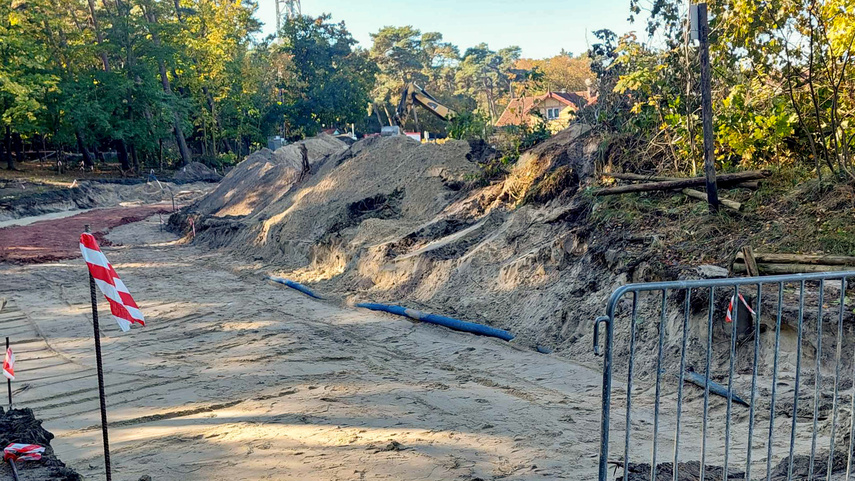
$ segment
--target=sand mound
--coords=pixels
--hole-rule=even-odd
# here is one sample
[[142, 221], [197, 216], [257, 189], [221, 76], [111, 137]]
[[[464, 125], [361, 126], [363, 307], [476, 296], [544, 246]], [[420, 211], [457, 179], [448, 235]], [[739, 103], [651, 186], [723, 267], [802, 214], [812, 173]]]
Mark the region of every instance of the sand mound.
[[316, 246], [349, 242], [361, 231], [369, 228], [372, 232], [361, 237], [368, 243], [405, 234], [436, 215], [454, 199], [466, 178], [478, 174], [477, 166], [465, 158], [470, 146], [465, 142], [453, 141], [442, 145], [426, 144], [401, 136], [366, 139], [356, 143], [338, 155], [330, 158], [296, 190], [267, 205], [254, 216], [233, 243], [243, 253], [295, 266], [305, 264]]
[[177, 183], [206, 182], [218, 182], [223, 178], [210, 168], [203, 164], [198, 162], [191, 162], [176, 172], [172, 179]]
[[347, 147], [345, 143], [329, 135], [321, 135], [316, 137], [282, 147], [273, 152], [268, 149], [263, 149], [250, 155], [227, 174], [218, 187], [195, 206], [194, 210], [204, 216], [245, 216], [253, 214], [282, 198], [298, 179], [302, 167], [301, 144], [306, 146], [310, 163], [315, 166], [327, 156], [340, 153]]

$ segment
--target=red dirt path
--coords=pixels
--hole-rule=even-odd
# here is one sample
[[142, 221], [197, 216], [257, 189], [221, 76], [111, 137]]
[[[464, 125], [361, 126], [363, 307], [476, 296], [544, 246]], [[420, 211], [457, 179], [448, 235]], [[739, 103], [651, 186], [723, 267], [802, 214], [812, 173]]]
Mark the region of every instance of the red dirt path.
[[48, 262], [80, 256], [79, 239], [85, 224], [89, 224], [98, 241], [103, 245], [107, 244], [103, 237], [109, 230], [118, 226], [142, 220], [159, 212], [168, 213], [169, 209], [162, 206], [140, 206], [138, 207], [121, 207], [105, 209], [99, 209], [60, 219], [40, 221], [29, 225], [0, 228], [0, 262], [9, 262], [23, 264]]

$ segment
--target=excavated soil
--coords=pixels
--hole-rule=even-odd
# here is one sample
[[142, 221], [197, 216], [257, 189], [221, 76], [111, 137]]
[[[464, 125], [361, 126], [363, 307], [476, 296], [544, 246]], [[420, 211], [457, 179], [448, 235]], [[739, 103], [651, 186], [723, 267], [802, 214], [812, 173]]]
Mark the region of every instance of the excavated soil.
[[[42, 421], [36, 419], [31, 409], [15, 409], [4, 411], [0, 407], [0, 447], [4, 447], [12, 443], [31, 444], [36, 444], [46, 448], [41, 460], [37, 461], [21, 461], [16, 464], [20, 481], [82, 481], [82, 477], [57, 458], [50, 443], [54, 435], [42, 427]], [[0, 467], [0, 475], [5, 479], [12, 479], [12, 471], [7, 462], [1, 462]]]
[[301, 147], [305, 147], [310, 165], [316, 167], [326, 156], [340, 153], [347, 147], [345, 143], [329, 135], [323, 135], [282, 147], [273, 152], [268, 149], [263, 149], [250, 155], [227, 174], [213, 192], [194, 206], [194, 211], [206, 216], [244, 216], [256, 213], [285, 196], [293, 184], [299, 180], [303, 168]]
[[204, 182], [189, 183], [179, 186], [173, 183], [152, 181], [148, 183], [138, 179], [115, 179], [108, 181], [99, 181], [91, 180], [72, 183], [71, 187], [44, 184], [22, 183], [7, 183], [15, 188], [0, 190], [0, 226], [4, 223], [13, 224], [16, 219], [53, 213], [112, 206], [129, 203], [148, 204], [159, 202], [171, 203], [173, 199], [180, 204], [196, 198], [212, 190], [211, 184]]
[[[715, 269], [656, 262], [671, 255], [657, 239], [639, 238], [601, 222], [595, 230], [588, 218], [600, 205], [587, 194], [597, 157], [598, 139], [590, 136], [586, 127], [575, 125], [524, 154], [504, 181], [481, 187], [482, 172], [475, 160], [484, 152], [466, 143], [423, 144], [401, 137], [365, 139], [320, 163], [310, 177], [289, 185], [287, 194], [266, 205], [257, 205], [243, 216], [214, 220], [202, 206], [224, 200], [212, 195], [181, 215], [197, 217], [198, 243], [227, 248], [255, 268], [307, 284], [326, 297], [349, 305], [361, 301], [389, 302], [506, 329], [517, 335], [513, 344], [601, 365], [592, 352], [593, 320], [604, 313], [609, 296], [616, 288], [631, 282], [715, 277]], [[798, 337], [798, 294], [793, 285], [785, 285], [780, 333], [776, 335], [777, 286], [765, 286], [760, 324], [756, 398], [750, 396], [754, 360], [753, 337], [737, 344], [733, 370], [733, 391], [756, 404], [753, 442], [762, 444], [752, 459], [763, 463], [766, 443], [756, 433], [767, 432], [773, 417], [773, 467], [787, 452], [793, 415], [797, 419], [796, 454], [810, 451], [814, 405], [818, 413], [818, 446], [829, 446], [833, 402], [824, 393], [814, 401], [814, 392], [833, 392], [836, 332], [835, 315], [840, 288], [827, 282], [823, 323], [817, 323], [818, 286], [807, 283], [803, 330], [814, 334], [824, 324], [821, 352], [815, 334]], [[685, 294], [669, 291], [664, 318], [659, 310], [661, 293], [640, 294], [636, 321], [631, 320], [631, 295], [617, 303], [614, 350], [615, 386], [612, 395], [613, 430], [621, 430], [625, 422], [630, 351], [635, 348], [632, 427], [631, 460], [648, 460], [653, 437], [651, 411], [657, 378], [661, 379], [663, 403], [676, 403], [680, 367], [705, 371], [709, 294], [694, 292], [685, 313]], [[730, 338], [722, 319], [731, 293], [719, 291], [714, 300], [710, 377], [725, 386], [729, 382]], [[703, 389], [686, 383], [682, 394], [694, 411], [682, 417], [683, 443], [698, 441], [702, 434]], [[749, 410], [736, 404], [731, 411], [731, 466], [744, 466], [749, 429]], [[837, 443], [848, 442], [852, 380], [844, 375], [839, 384]], [[708, 439], [723, 439], [728, 405], [721, 397], [711, 396]], [[842, 352], [855, 348], [855, 320], [848, 305], [844, 310]], [[775, 342], [782, 346], [775, 384], [779, 395], [774, 416], [769, 415]], [[707, 454], [707, 463], [721, 465], [724, 447], [717, 443]], [[668, 414], [660, 419], [660, 433], [674, 433], [676, 417]], [[623, 457], [623, 438], [612, 439], [610, 460]], [[850, 356], [843, 356], [841, 371], [852, 373]], [[663, 345], [661, 366], [656, 358], [660, 331]], [[686, 450], [688, 460], [697, 459], [698, 450]], [[801, 378], [796, 382], [796, 366], [801, 365]], [[819, 375], [814, 367], [820, 359]]]

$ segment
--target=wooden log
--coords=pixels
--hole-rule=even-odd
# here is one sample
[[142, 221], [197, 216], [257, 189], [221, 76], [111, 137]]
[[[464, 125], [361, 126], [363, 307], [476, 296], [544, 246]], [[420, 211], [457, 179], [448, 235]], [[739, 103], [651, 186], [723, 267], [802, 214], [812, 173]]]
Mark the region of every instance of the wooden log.
[[[653, 191], [674, 190], [705, 185], [707, 180], [703, 177], [696, 177], [672, 181], [667, 181], [639, 184], [634, 184], [600, 189], [593, 192], [593, 196], [599, 196], [614, 195], [627, 193]], [[764, 170], [762, 171], [749, 171], [730, 174], [725, 174], [718, 176], [718, 182], [725, 182], [736, 183], [753, 180], [758, 180], [770, 176], [772, 171]]]
[[[850, 266], [855, 267], [855, 257], [847, 256], [825, 255], [782, 254], [768, 253], [759, 253], [755, 252], [754, 256], [757, 262], [773, 264], [802, 264], [825, 265]], [[741, 252], [736, 255], [736, 260], [744, 262], [744, 257]]]
[[[855, 267], [835, 265], [792, 264], [781, 264], [759, 263], [757, 264], [760, 274], [765, 275], [808, 273], [845, 271], [850, 270], [855, 270]], [[733, 266], [733, 273], [747, 273], [746, 265], [742, 263], [735, 263]]]
[[687, 178], [663, 176], [628, 173], [609, 173], [607, 174], [603, 174], [604, 177], [610, 177], [621, 180], [640, 181], [644, 182], [665, 181], [672, 181], [683, 180]]
[[742, 248], [743, 261], [746, 267], [749, 276], [754, 277], [760, 275], [759, 271], [752, 247], [749, 245], [747, 245]]
[[[602, 176], [609, 177], [620, 180], [647, 182], [676, 181], [688, 180], [692, 178], [653, 175], [629, 173], [609, 173]], [[759, 181], [741, 181], [743, 182], [722, 180], [721, 176], [717, 179], [717, 183], [722, 184], [731, 188], [737, 188], [758, 189], [760, 184]]]
[[[707, 201], [707, 195], [700, 191], [688, 188], [684, 188], [681, 192], [685, 195], [689, 197], [704, 201]], [[719, 197], [718, 200], [721, 205], [732, 210], [737, 211], [741, 211], [742, 207], [741, 203]]]
[[743, 188], [747, 189], [756, 190], [760, 187], [760, 181], [746, 181], [748, 182], [743, 182], [736, 184], [730, 185], [729, 188]]

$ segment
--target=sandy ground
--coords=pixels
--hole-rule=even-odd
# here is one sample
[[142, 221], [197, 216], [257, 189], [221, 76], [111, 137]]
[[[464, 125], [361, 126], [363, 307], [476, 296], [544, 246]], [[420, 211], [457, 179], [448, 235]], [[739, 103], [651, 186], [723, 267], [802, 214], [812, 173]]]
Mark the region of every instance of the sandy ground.
[[[135, 480], [146, 473], [156, 480], [338, 480], [391, 479], [395, 480], [596, 479], [601, 405], [601, 365], [585, 366], [555, 355], [545, 355], [508, 343], [317, 300], [263, 280], [263, 273], [221, 252], [180, 244], [172, 234], [159, 231], [158, 217], [116, 228], [108, 237], [115, 245], [103, 248], [147, 314], [148, 326], [122, 333], [101, 307], [114, 478]], [[15, 399], [19, 407], [31, 407], [57, 437], [52, 443], [60, 459], [90, 479], [104, 479], [87, 275], [81, 259], [60, 262], [25, 266], [0, 265], [0, 297], [10, 298], [9, 308], [0, 313], [0, 336], [11, 336], [18, 359]], [[634, 462], [648, 462], [652, 446], [653, 390], [649, 382], [633, 386], [631, 455]], [[696, 460], [700, 458], [702, 390], [685, 385], [680, 459]], [[663, 376], [658, 462], [668, 461], [673, 455], [676, 403], [674, 376]], [[721, 465], [726, 402], [711, 396], [707, 463]], [[623, 458], [626, 380], [615, 379], [610, 461]], [[743, 470], [747, 436], [747, 408], [734, 407], [730, 467]], [[755, 424], [754, 471], [765, 468], [765, 435], [769, 423], [761, 404]], [[785, 454], [791, 419], [778, 413], [773, 465]], [[810, 448], [809, 419], [799, 417], [798, 445]], [[819, 437], [819, 451], [827, 446], [827, 437]]]
[[[159, 232], [156, 218], [118, 228], [108, 237], [118, 245], [104, 249], [148, 316], [149, 325], [123, 335], [110, 319], [102, 319], [113, 464], [117, 479], [136, 479], [147, 473], [155, 479], [216, 480], [261, 479], [339, 480], [376, 479], [415, 480], [440, 479], [591, 479], [596, 464], [600, 400], [599, 372], [557, 357], [521, 350], [507, 343], [309, 299], [296, 292], [262, 281], [260, 274], [223, 255], [176, 244], [170, 234]], [[60, 263], [0, 267], [0, 296], [9, 296], [19, 313], [0, 314], [3, 334], [10, 335], [19, 355], [16, 402], [34, 409], [57, 438], [53, 444], [60, 458], [90, 479], [103, 479], [97, 393], [85, 267], [79, 259]]]

